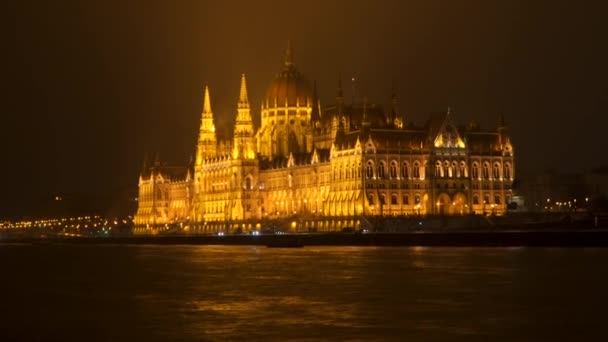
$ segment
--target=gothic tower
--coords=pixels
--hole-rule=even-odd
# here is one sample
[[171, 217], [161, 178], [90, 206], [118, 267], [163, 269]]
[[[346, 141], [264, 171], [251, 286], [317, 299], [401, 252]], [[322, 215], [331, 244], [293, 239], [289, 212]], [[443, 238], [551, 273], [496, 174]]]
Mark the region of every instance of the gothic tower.
[[203, 159], [216, 157], [217, 153], [217, 141], [215, 133], [215, 128], [213, 120], [213, 113], [211, 109], [209, 91], [208, 87], [205, 85], [204, 101], [201, 123], [199, 134], [199, 138], [197, 146], [196, 161], [196, 165], [200, 165]]
[[237, 115], [235, 123], [233, 146], [233, 159], [254, 159], [256, 155], [255, 150], [254, 132], [247, 92], [246, 81], [245, 74], [242, 74], [237, 110]]

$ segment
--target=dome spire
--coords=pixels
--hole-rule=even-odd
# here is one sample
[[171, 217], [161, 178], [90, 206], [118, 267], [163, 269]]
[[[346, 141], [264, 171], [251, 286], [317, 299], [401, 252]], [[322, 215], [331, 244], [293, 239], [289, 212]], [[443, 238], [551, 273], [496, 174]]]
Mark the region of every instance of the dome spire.
[[286, 68], [291, 68], [289, 67], [293, 66], [293, 53], [290, 40], [287, 41], [287, 46], [285, 55], [285, 59], [284, 64]]
[[238, 103], [238, 108], [249, 108], [249, 104], [247, 92], [246, 79], [245, 74], [242, 74], [241, 81], [240, 89], [240, 93]]

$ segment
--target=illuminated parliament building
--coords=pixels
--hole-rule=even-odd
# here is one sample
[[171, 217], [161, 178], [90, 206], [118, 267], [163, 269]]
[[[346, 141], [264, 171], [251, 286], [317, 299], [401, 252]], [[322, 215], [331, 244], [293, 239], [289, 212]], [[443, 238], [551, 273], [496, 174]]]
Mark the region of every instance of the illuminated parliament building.
[[168, 166], [157, 161], [144, 167], [139, 179], [138, 209], [135, 218], [135, 233], [153, 234], [167, 230], [182, 229], [192, 233], [233, 232], [247, 232], [278, 223], [294, 231], [332, 231], [351, 227], [357, 230], [363, 222], [381, 216], [409, 217], [423, 215], [504, 214], [510, 201], [515, 168], [513, 147], [502, 122], [493, 130], [481, 130], [475, 125], [457, 126], [450, 111], [430, 117], [424, 126], [415, 126], [399, 113], [394, 93], [389, 108], [367, 103], [346, 102], [339, 85], [334, 105], [322, 106], [316, 95], [316, 90], [295, 67], [288, 47], [282, 70], [270, 84], [261, 102], [260, 127], [254, 127], [245, 76], [241, 76], [232, 141], [217, 141], [209, 90], [205, 87], [199, 135], [193, 165], [182, 167]]

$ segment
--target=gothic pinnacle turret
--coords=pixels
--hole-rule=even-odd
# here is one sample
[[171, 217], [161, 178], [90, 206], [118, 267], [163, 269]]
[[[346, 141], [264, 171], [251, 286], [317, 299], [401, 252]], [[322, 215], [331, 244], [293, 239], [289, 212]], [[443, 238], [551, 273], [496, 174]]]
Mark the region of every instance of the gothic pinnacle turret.
[[205, 85], [204, 98], [203, 112], [203, 116], [205, 116], [205, 114], [210, 114], [212, 113], [210, 101], [209, 90], [207, 85]]
[[238, 158], [251, 159], [255, 158], [254, 143], [254, 137], [253, 124], [250, 112], [250, 107], [247, 95], [246, 79], [245, 74], [242, 74], [241, 81], [238, 103], [237, 104], [237, 114], [234, 131], [233, 152], [233, 157]]
[[242, 74], [241, 81], [239, 98], [238, 103], [238, 108], [240, 109], [249, 108], [249, 104], [247, 91], [245, 74]]
[[203, 108], [201, 115], [201, 124], [199, 134], [199, 138], [196, 157], [196, 164], [199, 165], [203, 159], [208, 158], [215, 157], [217, 153], [217, 142], [215, 134], [215, 128], [213, 118], [213, 113], [211, 107], [209, 91], [208, 86], [205, 86]]

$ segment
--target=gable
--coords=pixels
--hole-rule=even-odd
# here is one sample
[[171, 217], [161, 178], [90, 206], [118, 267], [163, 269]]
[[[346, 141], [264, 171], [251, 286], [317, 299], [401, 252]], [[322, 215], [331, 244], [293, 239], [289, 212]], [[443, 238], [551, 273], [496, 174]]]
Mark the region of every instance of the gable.
[[365, 152], [368, 153], [374, 153], [376, 152], [376, 148], [375, 144], [373, 140], [370, 136], [366, 142], [365, 145]]
[[465, 148], [465, 144], [452, 120], [450, 113], [448, 112], [445, 119], [437, 133], [434, 140], [434, 147], [439, 148]]

